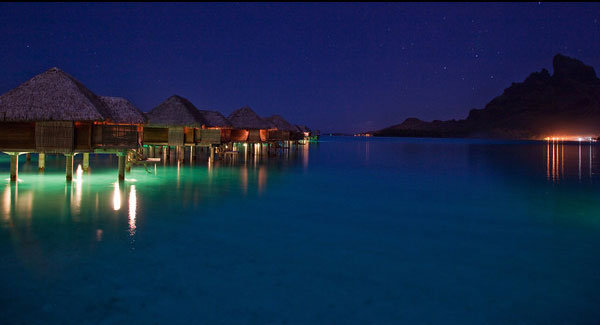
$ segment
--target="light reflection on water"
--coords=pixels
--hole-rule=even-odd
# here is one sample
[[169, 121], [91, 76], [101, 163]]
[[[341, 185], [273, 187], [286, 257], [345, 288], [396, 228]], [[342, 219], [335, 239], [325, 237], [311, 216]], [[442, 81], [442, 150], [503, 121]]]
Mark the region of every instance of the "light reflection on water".
[[[231, 161], [215, 160], [209, 163], [207, 153], [200, 151], [197, 163], [166, 162], [148, 168], [134, 167], [123, 182], [117, 182], [116, 159], [94, 156], [89, 174], [77, 171], [72, 184], [65, 184], [63, 157], [49, 157], [43, 175], [24, 164], [20, 183], [3, 185], [0, 202], [0, 272], [0, 297], [5, 311], [4, 320], [13, 323], [38, 321], [92, 323], [159, 322], [191, 320], [199, 305], [207, 323], [351, 323], [355, 321], [393, 323], [400, 319], [408, 323], [443, 323], [448, 320], [470, 320], [474, 323], [519, 323], [575, 323], [598, 319], [596, 286], [600, 241], [599, 164], [593, 160], [599, 147], [588, 143], [501, 142], [474, 140], [370, 139], [323, 138], [323, 142], [282, 151], [275, 157], [253, 155], [266, 148], [255, 146]], [[7, 162], [0, 157], [0, 172], [8, 172]]]
[[[265, 164], [284, 158], [294, 165], [297, 158], [302, 162], [304, 168], [308, 167], [309, 146], [302, 146], [302, 150], [292, 157], [287, 153], [283, 156], [272, 158], [267, 157], [267, 150], [261, 146], [253, 146], [253, 154], [241, 155], [231, 160], [223, 161], [219, 160], [211, 161], [207, 155], [205, 164], [201, 161], [183, 165], [179, 160], [151, 166], [153, 172], [147, 173], [143, 167], [133, 168], [132, 174], [127, 174], [124, 182], [116, 181], [115, 159], [108, 155], [93, 156], [91, 170], [84, 174], [81, 163], [77, 165], [75, 176], [72, 182], [65, 182], [61, 156], [55, 157], [48, 155], [45, 173], [36, 173], [33, 169], [21, 168], [19, 183], [10, 183], [8, 179], [3, 189], [0, 210], [5, 221], [15, 218], [31, 218], [34, 209], [41, 215], [45, 215], [44, 211], [50, 211], [79, 221], [78, 216], [103, 215], [108, 208], [116, 212], [121, 211], [123, 198], [128, 196], [128, 210], [129, 226], [132, 236], [136, 231], [136, 220], [139, 191], [134, 184], [140, 180], [140, 185], [146, 190], [174, 183], [173, 193], [187, 193], [182, 195], [184, 202], [188, 195], [187, 190], [191, 188], [201, 188], [193, 191], [195, 195], [201, 197], [201, 192], [210, 192], [212, 187], [218, 188], [221, 184], [213, 182], [215, 177], [224, 178], [228, 182], [238, 177], [240, 194], [247, 197], [249, 190], [260, 195], [267, 188], [269, 167]], [[34, 206], [34, 198], [38, 197], [42, 198], [38, 206]], [[108, 201], [109, 205], [101, 204]], [[110, 192], [106, 191], [110, 187]]]
[[567, 142], [556, 140], [548, 140], [545, 149], [546, 153], [545, 157], [546, 173], [546, 178], [553, 183], [557, 183], [561, 180], [573, 177], [575, 174], [574, 170], [577, 169], [577, 178], [580, 182], [583, 179], [592, 180], [593, 170], [593, 160], [594, 152], [592, 149], [597, 148], [597, 145], [589, 141]]
[[3, 215], [6, 222], [10, 219], [11, 205], [12, 205], [11, 200], [12, 195], [11, 194], [11, 186], [10, 184], [6, 184], [3, 191], [3, 196], [2, 207]]
[[114, 183], [113, 200], [113, 210], [117, 211], [120, 210], [121, 206], [121, 200], [120, 185], [118, 181]]
[[129, 232], [132, 237], [135, 235], [136, 227], [136, 219], [137, 199], [136, 194], [135, 185], [131, 185], [130, 187], [129, 200], [129, 212], [128, 210], [129, 218]]
[[[108, 166], [115, 163], [114, 159], [100, 156], [92, 160], [96, 165], [93, 172], [83, 173], [81, 164], [78, 164], [72, 184], [64, 183], [60, 162], [55, 164], [53, 171], [50, 157], [46, 173], [21, 172], [20, 182], [16, 183], [7, 182], [2, 191], [2, 197], [0, 210], [5, 221], [13, 217], [32, 218], [35, 210], [47, 205], [53, 206], [53, 211], [64, 214], [64, 207], [70, 209], [69, 216], [74, 217], [93, 214], [98, 215], [103, 213], [108, 206], [102, 204], [103, 198], [108, 194], [105, 190], [110, 183], [110, 208], [114, 211], [121, 211], [123, 198], [128, 197], [129, 228], [135, 233], [136, 208], [140, 203], [138, 199], [138, 188], [132, 184], [140, 180], [139, 186], [145, 189], [164, 186], [169, 183], [174, 183], [174, 193], [182, 193], [191, 188], [201, 187], [193, 191], [201, 198], [201, 192], [209, 192], [237, 178], [239, 194], [246, 197], [252, 193], [260, 196], [267, 190], [269, 172], [274, 162], [289, 161], [292, 167], [295, 163], [305, 171], [310, 169], [309, 156], [311, 145], [299, 145], [298, 150], [285, 150], [277, 157], [267, 157], [264, 146], [252, 146], [253, 154], [248, 153], [237, 157], [234, 162], [217, 160], [212, 162], [207, 155], [204, 162], [182, 165], [180, 161], [175, 161], [170, 165], [155, 165], [151, 167], [152, 172], [146, 173], [142, 167], [134, 168], [132, 174], [128, 174], [125, 183], [115, 182], [115, 170]], [[530, 175], [537, 175], [537, 163], [543, 163], [547, 180], [553, 183], [558, 183], [562, 180], [593, 180], [595, 174], [593, 156], [598, 147], [591, 142], [567, 143], [556, 141], [549, 141], [537, 147], [543, 148], [543, 161], [536, 162], [531, 156], [520, 152], [521, 157], [513, 157], [512, 165], [519, 162], [531, 171]], [[378, 162], [380, 152], [372, 152], [372, 148], [377, 142], [365, 141], [355, 143], [362, 156], [361, 162], [367, 166]], [[34, 202], [39, 195], [42, 199], [38, 207]], [[408, 143], [405, 149], [411, 151], [410, 146], [419, 144]], [[478, 148], [478, 144], [469, 144], [470, 148]], [[64, 189], [64, 195], [57, 192], [59, 188]], [[241, 147], [238, 149], [246, 151], [249, 147]], [[338, 161], [338, 165], [343, 165], [346, 161]], [[221, 178], [220, 182], [215, 182], [215, 177]], [[258, 156], [262, 149], [264, 156]], [[495, 161], [490, 166], [499, 163]], [[184, 199], [190, 194], [184, 194]]]

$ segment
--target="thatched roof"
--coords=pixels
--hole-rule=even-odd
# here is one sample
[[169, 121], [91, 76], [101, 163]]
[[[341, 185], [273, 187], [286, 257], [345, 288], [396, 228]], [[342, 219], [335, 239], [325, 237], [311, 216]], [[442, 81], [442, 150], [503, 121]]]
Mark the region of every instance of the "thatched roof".
[[259, 116], [251, 109], [247, 106], [245, 106], [233, 112], [228, 118], [234, 127], [240, 129], [269, 129], [271, 128], [270, 124]]
[[119, 97], [112, 97], [100, 96], [99, 98], [104, 105], [105, 109], [104, 115], [109, 122], [117, 123], [138, 124], [142, 124], [146, 123], [147, 119], [143, 113], [127, 99]]
[[230, 121], [224, 116], [219, 112], [215, 111], [203, 110], [199, 110], [199, 112], [202, 117], [207, 124], [204, 124], [208, 127], [231, 127], [232, 125]]
[[310, 130], [307, 126], [299, 125], [295, 125], [295, 128], [296, 126], [298, 132], [310, 132]]
[[86, 88], [82, 83], [58, 68], [51, 68], [20, 85], [16, 88], [0, 96], [0, 121], [100, 121], [104, 120], [102, 113], [104, 109], [102, 104], [96, 95]]
[[279, 115], [274, 115], [272, 116], [265, 119], [265, 120], [270, 123], [272, 127], [279, 129], [277, 130], [288, 131], [292, 131], [296, 132], [297, 128], [293, 125], [288, 122], [282, 117]]
[[177, 95], [173, 95], [147, 113], [148, 121], [149, 125], [174, 126], [199, 126], [208, 124], [203, 118], [197, 108], [188, 100]]

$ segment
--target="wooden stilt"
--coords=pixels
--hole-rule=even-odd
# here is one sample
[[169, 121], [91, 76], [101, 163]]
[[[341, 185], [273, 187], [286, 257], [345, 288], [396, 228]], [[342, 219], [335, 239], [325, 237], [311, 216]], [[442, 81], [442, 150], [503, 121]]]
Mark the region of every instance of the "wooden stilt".
[[38, 170], [40, 171], [44, 171], [45, 169], [45, 153], [39, 153], [38, 156]]
[[149, 146], [148, 150], [149, 148], [149, 151], [148, 156], [152, 158], [156, 157], [155, 156], [155, 146], [151, 146], [153, 145]]
[[117, 154], [118, 158], [118, 180], [120, 181], [124, 181], [125, 177], [125, 153], [122, 152]]
[[83, 171], [86, 172], [88, 171], [89, 167], [89, 153], [83, 153]]
[[12, 182], [16, 182], [18, 178], [18, 158], [19, 154], [17, 153], [8, 153], [10, 156], [10, 181]]
[[31, 161], [31, 154], [30, 153], [26, 153], [26, 161], [29, 162]]
[[129, 172], [130, 174], [131, 168], [132, 153], [128, 152], [126, 155], [125, 170], [128, 174]]
[[191, 164], [194, 160], [194, 155], [195, 149], [194, 151], [195, 147], [194, 146], [190, 146], [190, 151], [189, 160]]
[[68, 182], [72, 181], [73, 173], [73, 154], [65, 154], [66, 160], [66, 179]]

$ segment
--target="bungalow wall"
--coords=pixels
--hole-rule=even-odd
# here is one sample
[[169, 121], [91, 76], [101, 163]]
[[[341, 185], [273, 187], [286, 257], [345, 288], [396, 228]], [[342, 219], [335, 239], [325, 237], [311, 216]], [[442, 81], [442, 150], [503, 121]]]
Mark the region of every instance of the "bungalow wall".
[[42, 121], [35, 123], [35, 150], [39, 152], [50, 153], [69, 153], [73, 152], [75, 141], [75, 129], [73, 121]]
[[145, 126], [143, 129], [143, 144], [167, 144], [169, 140], [168, 141], [169, 133], [169, 129], [165, 127], [151, 127]]
[[232, 131], [231, 129], [230, 140], [232, 142], [245, 142], [248, 140], [249, 132], [250, 131], [246, 130], [233, 129]]
[[92, 147], [92, 122], [74, 122], [74, 149], [77, 151], [91, 151]]
[[[267, 132], [266, 131], [268, 130], [249, 130], [248, 137], [247, 141], [252, 143], [266, 141], [267, 135], [266, 137]], [[261, 133], [264, 133], [264, 139], [263, 141], [263, 137]], [[266, 132], [261, 132], [261, 131], [265, 131]]]
[[231, 136], [232, 130], [230, 129], [221, 129], [221, 143], [226, 143], [231, 141]]
[[137, 125], [95, 125], [90, 122], [56, 121], [41, 121], [37, 122], [0, 122], [0, 149], [7, 151], [13, 150], [18, 151], [32, 151], [48, 153], [66, 153], [91, 151], [95, 148], [137, 148], [139, 141], [139, 133]]
[[92, 145], [95, 149], [97, 147], [104, 148], [136, 148], [139, 146], [138, 139], [138, 127], [135, 125], [109, 125], [101, 124], [99, 125], [93, 125], [92, 132]]
[[268, 133], [268, 141], [285, 141], [290, 140], [290, 131], [276, 130], [269, 130]]
[[290, 136], [290, 140], [303, 140], [304, 138], [304, 133], [302, 132], [291, 132]]
[[201, 146], [207, 146], [213, 144], [220, 144], [221, 142], [221, 130], [219, 129], [200, 129], [198, 133], [198, 136], [197, 140]]
[[168, 145], [171, 146], [182, 146], [184, 145], [185, 135], [184, 128], [182, 127], [169, 127], [168, 132]]
[[260, 130], [259, 134], [260, 136], [260, 141], [262, 142], [266, 142], [268, 139], [268, 130]]
[[196, 128], [190, 127], [185, 127], [184, 130], [184, 143], [187, 145], [193, 145], [195, 142], [195, 134], [198, 130]]
[[15, 149], [35, 150], [36, 145], [35, 130], [35, 123], [31, 122], [0, 122], [0, 149], [8, 151]]

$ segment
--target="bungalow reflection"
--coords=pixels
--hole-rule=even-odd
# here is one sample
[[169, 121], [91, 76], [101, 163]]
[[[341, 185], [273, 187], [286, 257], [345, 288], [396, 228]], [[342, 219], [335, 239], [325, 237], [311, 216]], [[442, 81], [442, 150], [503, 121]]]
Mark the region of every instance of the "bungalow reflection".
[[19, 193], [19, 186], [17, 182], [13, 184], [7, 184], [4, 189], [3, 194], [2, 207], [3, 217], [6, 222], [10, 223], [12, 217], [18, 215], [22, 220], [26, 220], [28, 224], [30, 223], [33, 209], [33, 202], [34, 196], [31, 190], [24, 191], [23, 193]]
[[251, 192], [261, 194], [265, 191], [267, 185], [267, 181], [268, 171], [267, 167], [263, 165], [255, 165], [253, 166], [243, 166], [239, 168], [239, 173], [240, 187], [242, 192], [244, 196], [247, 196], [250, 188]]
[[[4, 187], [0, 187], [0, 220], [3, 224], [29, 227], [28, 223], [35, 224], [57, 222], [64, 224], [74, 223], [95, 225], [93, 232], [94, 239], [96, 230], [110, 227], [127, 228], [132, 236], [139, 230], [140, 207], [142, 203], [139, 196], [142, 192], [151, 197], [167, 186], [172, 189], [156, 200], [161, 200], [163, 205], [177, 209], [191, 204], [199, 209], [203, 209], [203, 204], [215, 202], [222, 204], [221, 200], [230, 195], [246, 196], [263, 195], [268, 192], [270, 183], [286, 179], [285, 169], [297, 166], [304, 169], [308, 168], [309, 145], [299, 145], [288, 149], [275, 151], [264, 145], [242, 145], [238, 147], [242, 152], [231, 161], [227, 161], [217, 156], [207, 164], [197, 163], [191, 166], [185, 163], [177, 162], [163, 167], [154, 165], [152, 170], [134, 166], [123, 182], [115, 182], [113, 166], [117, 162], [112, 157], [94, 156], [90, 157], [95, 168], [91, 171], [85, 172], [80, 158], [74, 161], [75, 168], [72, 182], [64, 183], [64, 157], [57, 155], [46, 155], [46, 168], [44, 173], [38, 173], [36, 168], [23, 168], [19, 182], [10, 183], [7, 179]], [[248, 150], [247, 159], [243, 151]], [[207, 156], [208, 152], [199, 151]]]
[[[35, 182], [35, 180], [27, 180], [22, 183], [7, 183], [1, 188], [0, 207], [0, 216], [3, 226], [11, 227], [16, 225], [28, 227], [32, 224], [61, 221], [62, 222], [87, 223], [94, 222], [97, 216], [103, 215], [103, 211], [110, 209], [119, 215], [122, 208], [122, 197], [128, 194], [127, 226], [133, 235], [136, 230], [138, 199], [136, 185], [128, 186], [118, 182], [112, 183], [110, 187], [111, 191], [106, 191], [106, 185], [95, 184], [85, 187], [86, 179], [80, 165], [72, 183], [65, 184], [60, 174], [55, 178], [61, 178], [60, 182]], [[115, 226], [119, 226], [119, 220], [126, 220], [118, 218], [111, 221]], [[101, 204], [109, 198], [110, 204]], [[126, 187], [129, 193], [122, 193]]]
[[303, 146], [302, 144], [302, 158], [303, 166], [305, 170], [308, 168], [309, 158], [309, 146], [308, 144], [304, 144]]

